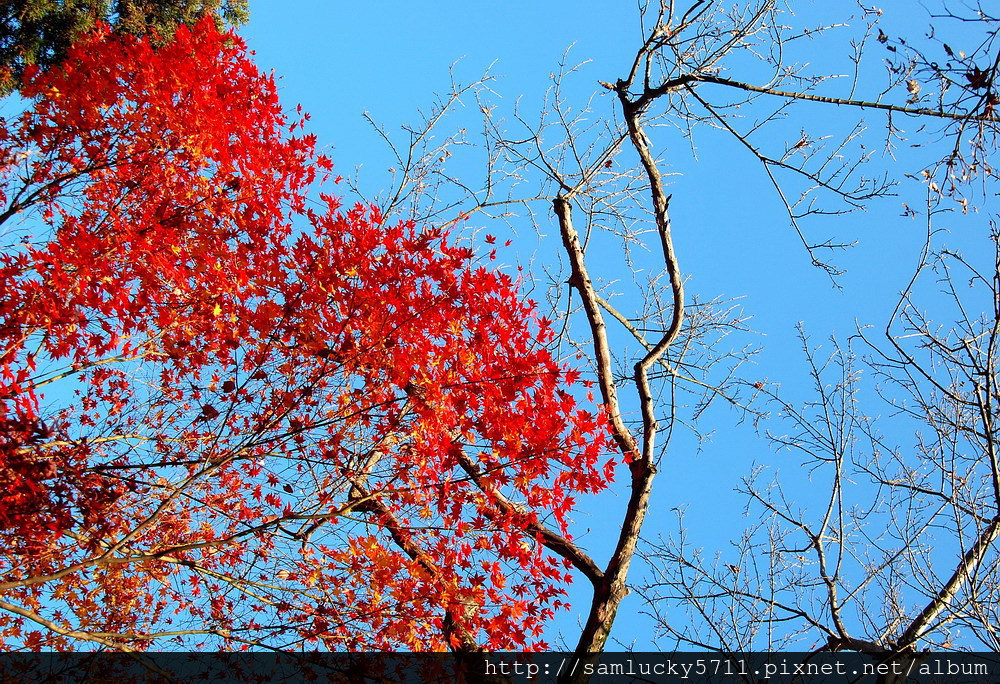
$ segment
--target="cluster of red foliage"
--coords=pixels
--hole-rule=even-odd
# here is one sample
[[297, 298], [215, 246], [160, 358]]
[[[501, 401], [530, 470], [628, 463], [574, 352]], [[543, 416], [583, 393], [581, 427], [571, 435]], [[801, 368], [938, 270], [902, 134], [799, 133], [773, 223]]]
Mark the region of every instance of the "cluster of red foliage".
[[581, 410], [567, 388], [574, 378], [546, 349], [552, 333], [506, 274], [483, 265], [440, 229], [383, 221], [375, 208], [342, 209], [332, 196], [310, 200], [311, 188], [328, 177], [331, 162], [314, 152], [314, 137], [299, 132], [306, 117], [287, 118], [279, 105], [274, 79], [257, 72], [239, 38], [206, 21], [162, 47], [100, 32], [79, 43], [59, 68], [27, 74], [21, 95], [34, 101], [17, 120], [0, 121], [0, 639], [5, 648], [74, 648], [86, 641], [116, 648], [320, 647], [350, 649], [532, 648], [564, 591], [568, 565], [541, 545], [540, 522], [564, 529], [575, 493], [600, 490], [609, 478], [605, 424], [598, 413]]

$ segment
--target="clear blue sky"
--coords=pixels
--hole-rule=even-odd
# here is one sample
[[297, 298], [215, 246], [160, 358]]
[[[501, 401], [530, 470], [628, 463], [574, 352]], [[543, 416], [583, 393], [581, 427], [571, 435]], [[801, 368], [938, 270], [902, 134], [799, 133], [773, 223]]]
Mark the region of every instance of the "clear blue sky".
[[[449, 86], [448, 68], [456, 61], [458, 78], [472, 81], [488, 68], [500, 78], [493, 84], [495, 105], [509, 116], [520, 97], [523, 111], [535, 113], [563, 54], [571, 46], [569, 62], [590, 61], [566, 91], [582, 105], [599, 89], [595, 82], [622, 77], [641, 38], [635, 4], [600, 1], [479, 3], [448, 0], [426, 3], [284, 2], [253, 0], [250, 25], [243, 29], [262, 69], [276, 71], [285, 107], [301, 104], [312, 116], [312, 128], [342, 174], [362, 165], [362, 184], [372, 192], [386, 185], [391, 159], [361, 115], [366, 111], [393, 133]], [[835, 259], [847, 272], [836, 287], [809, 261], [760, 165], [726, 134], [704, 129], [695, 140], [697, 156], [678, 132], [660, 128], [651, 134], [665, 153], [665, 170], [672, 172], [672, 216], [682, 269], [689, 275], [688, 290], [706, 300], [717, 296], [738, 297], [757, 334], [727, 341], [737, 347], [750, 344], [764, 348], [747, 377], [778, 383], [791, 396], [803, 396], [803, 364], [794, 326], [802, 320], [816, 345], [835, 332], [842, 341], [854, 332], [856, 323], [882, 325], [894, 302], [892, 295], [904, 286], [922, 240], [920, 221], [901, 216], [901, 202], [922, 192], [918, 182], [900, 188], [901, 196], [876, 203], [867, 212], [809, 223], [814, 236], [831, 235], [860, 244]], [[741, 500], [730, 491], [754, 463], [780, 463], [796, 469], [796, 458], [782, 460], [733, 412], [719, 406], [705, 418], [703, 427], [715, 435], [698, 453], [693, 440], [680, 434], [661, 470], [647, 534], [653, 536], [672, 527], [674, 507], [687, 507], [687, 522], [700, 545], [725, 551], [725, 541], [743, 526]], [[839, 129], [838, 111], [800, 106], [785, 132], [790, 136], [805, 126], [818, 135]], [[642, 605], [634, 599], [626, 606], [612, 635], [622, 642], [648, 646], [649, 627], [634, 614]], [[910, 31], [924, 24], [910, 1], [889, 0], [883, 4], [889, 24]], [[601, 507], [584, 505], [580, 529], [594, 529], [582, 539], [603, 562]], [[507, 260], [555, 260], [526, 229]], [[897, 161], [878, 155], [876, 163], [891, 171], [918, 172], [920, 164], [902, 142]], [[472, 102], [443, 129], [476, 128], [482, 118]], [[820, 43], [803, 49], [814, 62], [844, 65], [843, 54], [825, 54]], [[796, 2], [809, 21], [820, 24], [826, 3]], [[885, 117], [867, 114], [877, 142]], [[573, 640], [572, 614], [557, 624]], [[473, 220], [473, 224], [493, 233], [504, 229]], [[846, 112], [843, 121], [856, 122], [856, 112]]]

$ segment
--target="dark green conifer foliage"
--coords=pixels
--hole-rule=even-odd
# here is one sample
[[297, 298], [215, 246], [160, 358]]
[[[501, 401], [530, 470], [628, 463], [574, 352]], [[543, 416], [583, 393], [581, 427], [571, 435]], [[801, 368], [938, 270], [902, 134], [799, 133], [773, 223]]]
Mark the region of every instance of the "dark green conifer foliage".
[[76, 36], [91, 29], [99, 20], [109, 24], [118, 31], [139, 35], [154, 32], [164, 39], [169, 38], [179, 23], [192, 24], [207, 14], [214, 15], [219, 24], [239, 25], [248, 19], [248, 0], [0, 0], [0, 97], [15, 90], [26, 65], [34, 64], [45, 67], [59, 61]]

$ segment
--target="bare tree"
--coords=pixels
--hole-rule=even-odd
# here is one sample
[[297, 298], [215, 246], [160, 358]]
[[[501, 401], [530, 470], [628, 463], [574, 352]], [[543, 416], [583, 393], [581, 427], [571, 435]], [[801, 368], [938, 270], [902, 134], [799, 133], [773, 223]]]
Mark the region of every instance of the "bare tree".
[[[494, 103], [489, 78], [466, 86], [457, 83], [400, 143], [376, 125], [396, 156], [398, 176], [389, 194], [374, 200], [415, 220], [506, 223], [517, 233], [532, 225], [546, 250], [528, 274], [564, 327], [557, 344], [588, 359], [624, 472], [616, 539], [605, 549], [593, 549], [539, 527], [541, 543], [570, 562], [592, 589], [573, 650], [581, 659], [605, 650], [625, 594], [637, 587], [660, 630], [661, 644], [733, 651], [807, 647], [894, 656], [931, 644], [943, 648], [974, 645], [996, 648], [996, 540], [1000, 533], [1000, 478], [995, 445], [995, 342], [1000, 326], [1000, 273], [941, 246], [936, 230], [941, 217], [974, 212], [993, 193], [998, 68], [997, 21], [982, 5], [942, 3], [926, 20], [935, 31], [918, 38], [893, 36], [882, 10], [859, 3], [818, 24], [794, 15], [796, 4], [765, 0], [640, 2], [638, 46], [631, 62], [583, 103], [572, 100], [567, 83], [580, 77], [581, 67], [565, 58], [536, 117], [519, 104], [504, 113]], [[723, 132], [753, 159], [770, 183], [808, 260], [840, 287], [839, 253], [855, 242], [835, 220], [831, 235], [816, 237], [816, 227], [901, 191], [904, 215], [925, 217], [926, 246], [880, 341], [866, 327], [824, 359], [800, 330], [813, 396], [801, 405], [774, 384], [740, 378], [755, 349], [746, 342], [747, 316], [732, 300], [692, 296], [677, 236], [694, 227], [671, 223], [668, 170], [689, 153], [677, 146], [708, 129]], [[709, 433], [705, 411], [716, 401], [733, 407], [779, 449], [788, 449], [806, 464], [801, 477], [772, 477], [765, 467], [750, 472], [740, 487], [757, 522], [720, 555], [707, 557], [680, 521], [676, 533], [644, 536], [656, 472], [682, 467], [670, 444], [676, 432]], [[433, 134], [450, 106], [474, 100], [483, 117], [478, 135], [462, 130], [437, 142]], [[452, 156], [481, 154], [479, 183], [447, 173]], [[841, 63], [808, 65], [820, 39], [845, 55]], [[950, 317], [936, 318], [922, 309], [922, 298], [953, 307]], [[945, 294], [922, 292], [935, 273]], [[629, 580], [638, 556], [645, 578]], [[949, 38], [952, 23], [967, 27], [958, 39]], [[890, 407], [881, 419], [871, 402]], [[915, 183], [923, 203], [908, 199]]]
[[[997, 127], [993, 84], [1000, 54], [995, 43], [998, 21], [981, 6], [955, 11], [946, 5], [928, 18], [932, 28], [922, 44], [891, 37], [879, 26], [881, 11], [864, 10], [871, 19], [854, 57], [860, 75], [866, 49], [886, 49], [889, 83], [870, 99], [856, 98], [866, 82], [856, 76], [849, 98], [814, 94], [819, 78], [796, 92], [776, 82], [760, 86], [713, 74], [691, 76], [689, 83], [718, 85], [772, 99], [815, 102], [837, 109], [878, 109], [886, 112], [886, 141], [900, 137], [900, 116], [917, 121], [917, 146], [931, 155], [915, 178], [922, 183], [923, 208], [903, 204], [905, 216], [924, 216], [927, 237], [912, 280], [905, 287], [880, 341], [866, 325], [845, 346], [835, 343], [826, 357], [800, 332], [813, 393], [802, 405], [773, 386], [757, 387], [787, 433], [760, 419], [758, 425], [777, 448], [791, 453], [802, 474], [758, 466], [742, 483], [749, 518], [758, 521], [725, 552], [707, 557], [682, 526], [649, 547], [651, 575], [640, 589], [666, 643], [731, 651], [778, 649], [855, 650], [887, 659], [928, 647], [996, 649], [997, 538], [1000, 534], [1000, 475], [996, 453], [996, 336], [1000, 319], [995, 227], [991, 219], [986, 243], [972, 241], [973, 258], [946, 247], [939, 226], [984, 205], [996, 178], [993, 166]], [[853, 190], [819, 176], [814, 188], [831, 191], [852, 207], [885, 192], [888, 179]], [[769, 156], [723, 118], [712, 116], [748, 146], [769, 172], [784, 170], [795, 149], [813, 145], [807, 133], [781, 157]], [[952, 47], [934, 32], [946, 33], [952, 20], [978, 31], [967, 51]], [[844, 155], [838, 147], [839, 170], [853, 171], [861, 157]], [[687, 93], [711, 112], [720, 110], [699, 92]], [[895, 105], [890, 96], [904, 86], [907, 101]], [[811, 254], [836, 243], [805, 243]], [[800, 222], [793, 204], [787, 204], [793, 224]], [[944, 59], [935, 60], [931, 50], [939, 48]], [[794, 174], [810, 176], [805, 166]]]

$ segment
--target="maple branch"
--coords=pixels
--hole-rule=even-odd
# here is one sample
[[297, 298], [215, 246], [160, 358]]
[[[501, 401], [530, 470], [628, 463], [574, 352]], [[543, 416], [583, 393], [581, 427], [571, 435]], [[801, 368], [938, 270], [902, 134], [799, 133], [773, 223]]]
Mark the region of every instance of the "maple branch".
[[117, 651], [133, 652], [135, 651], [126, 644], [118, 642], [87, 632], [65, 628], [54, 622], [42, 617], [34, 612], [0, 599], [0, 609], [23, 617], [61, 636], [97, 643]]
[[[437, 566], [417, 542], [414, 537], [397, 519], [390, 509], [377, 497], [368, 492], [362, 483], [351, 481], [356, 490], [356, 496], [365, 501], [355, 506], [361, 511], [371, 513], [379, 519], [397, 546], [434, 578], [440, 574]], [[450, 648], [455, 651], [469, 653], [479, 652], [483, 650], [476, 642], [474, 638], [462, 625], [462, 616], [456, 616], [452, 607], [444, 607], [445, 615], [442, 626], [445, 638]]]
[[[528, 523], [527, 531], [541, 539], [542, 544], [558, 555], [571, 561], [576, 568], [596, 586], [604, 580], [604, 574], [594, 561], [573, 542], [537, 520]], [[488, 481], [479, 466], [470, 459], [463, 448], [458, 454], [459, 464], [481, 491], [488, 494], [504, 514], [516, 513], [521, 517], [527, 512], [523, 507], [510, 501], [507, 497]]]
[[67, 182], [111, 167], [112, 162], [97, 164], [93, 164], [86, 168], [59, 175], [41, 184], [30, 193], [26, 198], [22, 199], [22, 195], [31, 187], [31, 181], [26, 181], [23, 187], [11, 197], [8, 208], [0, 213], [0, 226], [12, 217], [30, 208], [40, 201], [43, 196], [59, 188]]

